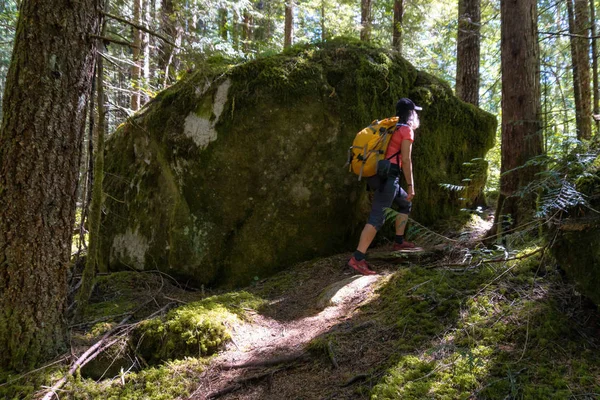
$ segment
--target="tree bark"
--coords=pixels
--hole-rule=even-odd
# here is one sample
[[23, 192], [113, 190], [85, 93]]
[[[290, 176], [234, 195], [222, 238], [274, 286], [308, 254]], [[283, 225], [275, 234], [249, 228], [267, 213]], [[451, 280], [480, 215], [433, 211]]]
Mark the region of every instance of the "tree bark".
[[581, 126], [581, 139], [590, 140], [592, 135], [591, 119], [592, 110], [591, 101], [590, 54], [590, 42], [589, 38], [590, 34], [590, 12], [588, 0], [575, 0], [575, 10], [576, 34], [579, 35], [576, 39], [579, 47], [578, 56], [581, 90], [581, 117], [582, 121]]
[[226, 41], [227, 41], [228, 37], [227, 24], [227, 17], [228, 13], [226, 8], [220, 8], [218, 12], [219, 16], [219, 34], [221, 38], [222, 39]]
[[361, 26], [360, 39], [367, 42], [371, 40], [371, 28], [372, 30], [371, 21], [371, 6], [372, 0], [361, 0]]
[[325, 43], [326, 37], [326, 25], [325, 0], [321, 1], [320, 11], [321, 15], [320, 14], [321, 36], [321, 41]]
[[[97, 272], [107, 272], [103, 262], [102, 255], [99, 250], [101, 210], [103, 199], [104, 158], [106, 123], [105, 92], [104, 91], [104, 71], [102, 55], [106, 50], [102, 41], [99, 41], [99, 50], [96, 57], [96, 64], [97, 68], [96, 73], [97, 100], [98, 122], [96, 126], [94, 152], [89, 154], [89, 157], [94, 160], [90, 168], [91, 183], [92, 187], [91, 190], [92, 196], [90, 204], [90, 212], [88, 221], [89, 235], [90, 240], [86, 260], [86, 264], [82, 276], [82, 283], [77, 298], [77, 310], [79, 314], [88, 301], [93, 287], [93, 282]], [[106, 18], [102, 23], [102, 35], [105, 35], [106, 27]], [[107, 6], [110, 0], [106, 0]]]
[[589, 17], [589, 6], [586, 0], [566, 0], [568, 13], [569, 24], [571, 48], [574, 91], [576, 114], [576, 120], [577, 138], [589, 140], [591, 137], [591, 99], [590, 86], [589, 31], [590, 24]]
[[248, 11], [244, 11], [243, 18], [243, 35], [242, 35], [244, 46], [244, 51], [247, 52], [250, 50], [250, 45], [252, 37], [252, 29], [253, 19], [249, 12]]
[[[150, 34], [146, 31], [141, 34], [142, 40], [141, 44], [142, 64], [143, 65], [142, 72], [142, 87], [148, 88], [151, 74], [150, 36]], [[142, 24], [146, 27], [150, 26], [150, 20], [151, 16], [150, 9], [150, 0], [143, 0], [142, 15]], [[147, 91], [140, 91], [140, 106], [142, 106], [148, 102], [150, 98]]]
[[[136, 111], [140, 108], [140, 93], [139, 91], [140, 87], [141, 65], [141, 54], [142, 34], [141, 30], [133, 27], [133, 45], [134, 43], [132, 61], [134, 65], [131, 68], [131, 79], [132, 93], [130, 101], [130, 106], [131, 110]], [[141, 19], [142, 0], [133, 0], [133, 23], [140, 25]]]
[[[598, 77], [598, 60], [597, 41], [596, 16], [596, 12], [594, 0], [590, 0], [590, 10], [591, 32], [592, 41], [591, 44], [592, 66], [593, 88], [593, 112], [596, 116], [600, 114], [600, 92]], [[596, 138], [600, 139], [600, 121], [596, 120], [595, 124], [596, 126]]]
[[519, 193], [526, 185], [534, 180], [539, 167], [533, 166], [523, 167], [528, 161], [542, 153], [542, 141], [540, 117], [539, 49], [537, 37], [537, 7], [536, 0], [501, 0], [501, 60], [502, 82], [502, 132], [500, 192], [493, 233], [500, 233], [497, 228], [514, 228], [532, 219], [536, 201], [536, 193]]
[[402, 53], [402, 31], [404, 11], [404, 0], [394, 0], [393, 28], [392, 47], [398, 51], [398, 52]]
[[457, 97], [464, 101], [478, 106], [479, 102], [479, 86], [480, 76], [479, 72], [480, 58], [480, 0], [459, 0], [458, 32], [457, 35], [457, 63], [456, 86], [456, 93]]
[[81, 149], [85, 130], [86, 108], [92, 81], [96, 38], [92, 39], [89, 34], [98, 34], [100, 0], [80, 0], [76, 2], [25, 0], [21, 6], [12, 60], [7, 79], [4, 101], [4, 117], [0, 134], [0, 350], [0, 368], [24, 370], [55, 356], [66, 349], [66, 326], [64, 316], [72, 231], [75, 219], [75, 206]]
[[293, 0], [287, 0], [285, 8], [285, 18], [284, 41], [284, 48], [290, 47], [293, 43], [293, 34], [294, 12], [294, 5]]

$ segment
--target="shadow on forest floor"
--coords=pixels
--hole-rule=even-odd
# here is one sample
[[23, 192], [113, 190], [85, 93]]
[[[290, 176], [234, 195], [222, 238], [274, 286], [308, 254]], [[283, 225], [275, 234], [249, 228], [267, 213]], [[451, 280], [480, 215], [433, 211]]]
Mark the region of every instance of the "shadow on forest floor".
[[[61, 398], [167, 399], [180, 398], [207, 399], [427, 399], [600, 399], [600, 314], [597, 307], [587, 302], [566, 282], [547, 253], [539, 252], [524, 259], [459, 268], [429, 265], [395, 257], [379, 257], [371, 263], [380, 274], [372, 277], [355, 277], [345, 264], [349, 255], [345, 254], [302, 263], [245, 289], [246, 293], [261, 300], [258, 307], [244, 306], [243, 317], [224, 321], [232, 340], [216, 356], [200, 358], [189, 357], [129, 372], [125, 369], [107, 375], [99, 382], [76, 376], [61, 390]], [[174, 300], [192, 303], [205, 296], [176, 289], [154, 277], [146, 286], [146, 293], [161, 293], [154, 308]], [[134, 281], [128, 278], [119, 280], [125, 285], [119, 293], [97, 298], [96, 308], [106, 307], [114, 300], [135, 308], [148, 299], [127, 290]], [[43, 376], [20, 381], [21, 391], [9, 385], [0, 388], [0, 394], [28, 393], [32, 397], [32, 386], [46, 385], [64, 373], [64, 366], [47, 370]], [[210, 299], [228, 298], [225, 294]]]

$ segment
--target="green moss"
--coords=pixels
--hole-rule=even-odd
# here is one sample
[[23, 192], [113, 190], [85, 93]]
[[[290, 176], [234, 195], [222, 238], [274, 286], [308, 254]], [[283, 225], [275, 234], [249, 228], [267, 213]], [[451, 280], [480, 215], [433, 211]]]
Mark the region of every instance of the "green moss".
[[154, 364], [168, 360], [179, 359], [189, 356], [198, 357], [211, 355], [223, 347], [230, 338], [228, 326], [244, 315], [244, 309], [249, 308], [257, 309], [263, 303], [261, 299], [246, 292], [239, 292], [210, 297], [203, 300], [180, 307], [171, 311], [163, 318], [156, 318], [142, 322], [134, 333], [134, 343], [138, 343], [137, 350], [147, 362]]
[[[489, 399], [522, 398], [529, 399], [548, 398], [559, 399], [586, 393], [599, 393], [600, 357], [580, 337], [594, 334], [580, 323], [574, 323], [567, 305], [576, 303], [555, 270], [547, 265], [540, 268], [540, 262], [552, 262], [548, 255], [543, 258], [539, 254], [514, 261], [502, 267], [491, 265], [468, 274], [458, 274], [440, 270], [434, 271], [415, 268], [399, 270], [381, 290], [378, 300], [366, 307], [366, 312], [377, 315], [382, 323], [392, 321], [399, 338], [383, 379], [374, 386], [371, 394], [373, 399], [465, 399], [475, 397]], [[520, 254], [528, 254], [537, 249], [536, 244], [522, 250]], [[577, 332], [585, 328], [587, 333]]]
[[139, 372], [129, 373], [118, 376], [114, 379], [98, 383], [90, 379], [82, 379], [79, 375], [69, 381], [65, 388], [71, 399], [77, 399], [136, 400], [141, 399], [164, 400], [187, 397], [197, 387], [197, 379], [206, 366], [206, 360], [188, 358], [183, 360], [172, 361], [160, 366], [149, 368]]
[[140, 299], [143, 298], [153, 291], [157, 290], [161, 285], [161, 279], [151, 274], [143, 274], [136, 272], [129, 272], [123, 271], [97, 277], [90, 300], [83, 309], [80, 319], [83, 321], [91, 321], [106, 318], [106, 320], [99, 321], [98, 325], [93, 328], [99, 332], [107, 328], [107, 324], [123, 318], [124, 314], [132, 311], [140, 305]]

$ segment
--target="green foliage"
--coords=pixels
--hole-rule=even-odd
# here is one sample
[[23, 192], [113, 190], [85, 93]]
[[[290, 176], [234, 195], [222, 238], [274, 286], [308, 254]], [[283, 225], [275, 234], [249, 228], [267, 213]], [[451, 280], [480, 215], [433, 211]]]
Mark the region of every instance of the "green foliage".
[[187, 397], [197, 387], [197, 378], [206, 367], [207, 359], [186, 358], [182, 360], [171, 361], [159, 366], [147, 368], [139, 372], [122, 373], [113, 379], [97, 382], [90, 379], [85, 379], [78, 375], [69, 380], [64, 390], [68, 392], [70, 399], [83, 400], [95, 399], [118, 400], [136, 400], [141, 399], [164, 400]]

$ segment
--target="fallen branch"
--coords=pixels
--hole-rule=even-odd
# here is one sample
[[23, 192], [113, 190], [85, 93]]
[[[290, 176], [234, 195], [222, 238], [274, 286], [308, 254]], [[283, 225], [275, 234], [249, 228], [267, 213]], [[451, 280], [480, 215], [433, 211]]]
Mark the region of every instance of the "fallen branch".
[[[73, 363], [64, 377], [63, 377], [52, 386], [44, 396], [42, 400], [51, 400], [56, 395], [58, 397], [56, 393], [66, 382], [69, 376], [73, 375], [76, 370], [84, 366], [95, 358], [105, 350], [118, 342], [122, 338], [118, 338], [106, 343], [109, 338], [116, 332], [124, 327], [130, 330], [139, 324], [133, 324], [126, 326], [127, 321], [139, 310], [152, 300], [146, 302], [128, 315], [115, 327], [106, 332], [98, 342], [97, 342], [87, 350]], [[174, 303], [169, 303], [148, 317], [151, 318], [167, 309], [167, 308]]]
[[99, 355], [104, 350], [120, 339], [118, 339], [105, 346], [106, 340], [115, 332], [123, 327], [133, 314], [130, 314], [123, 319], [118, 325], [104, 334], [101, 339], [92, 346], [77, 359], [71, 366], [65, 376], [58, 381], [51, 387], [43, 398], [43, 400], [51, 400], [56, 393], [66, 382], [68, 377], [72, 375], [78, 368], [82, 367]]
[[335, 369], [339, 369], [339, 365], [336, 359], [331, 340], [328, 342], [327, 348], [329, 357]]
[[[479, 260], [479, 264], [504, 262], [524, 259], [536, 254], [544, 251], [548, 247], [546, 246], [539, 248], [536, 250], [526, 254], [519, 256], [507, 258], [499, 258], [488, 260]], [[473, 264], [456, 263], [458, 264], [435, 264], [422, 267], [426, 269], [431, 269], [445, 267], [458, 267], [456, 266], [471, 267]]]
[[90, 34], [90, 37], [102, 40], [108, 42], [121, 45], [126, 46], [133, 48], [137, 48], [139, 49], [141, 47], [134, 45], [134, 44], [127, 41], [123, 41], [103, 36]]
[[101, 12], [102, 14], [110, 18], [126, 24], [134, 27], [156, 37], [162, 40], [175, 48], [180, 48], [177, 45], [164, 36], [149, 29], [142, 25], [137, 24], [118, 16], [102, 11]]
[[287, 356], [276, 357], [268, 360], [260, 361], [251, 361], [241, 364], [225, 364], [220, 367], [223, 369], [251, 368], [260, 367], [265, 367], [277, 365], [287, 363], [291, 363], [296, 361], [307, 357], [306, 351], [301, 353]]

